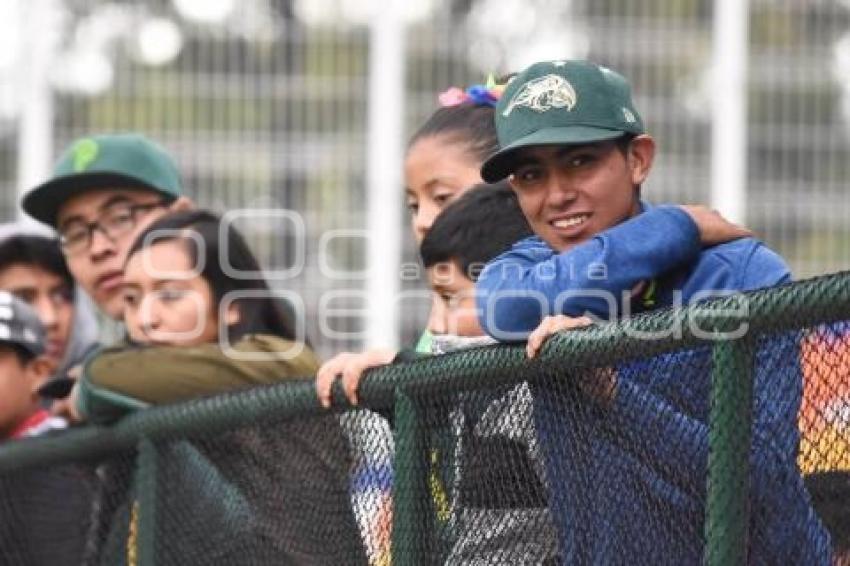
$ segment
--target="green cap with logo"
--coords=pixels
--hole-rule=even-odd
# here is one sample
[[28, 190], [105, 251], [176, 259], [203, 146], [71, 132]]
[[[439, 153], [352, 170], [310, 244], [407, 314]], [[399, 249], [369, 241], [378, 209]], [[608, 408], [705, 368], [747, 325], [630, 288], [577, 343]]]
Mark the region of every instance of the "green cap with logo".
[[55, 227], [59, 208], [71, 197], [93, 190], [109, 188], [150, 190], [175, 199], [183, 194], [178, 168], [173, 160], [165, 150], [144, 136], [136, 133], [123, 133], [86, 137], [74, 141], [57, 162], [51, 179], [33, 189], [24, 196], [22, 203], [23, 210], [37, 220]]
[[483, 180], [492, 183], [511, 175], [517, 152], [520, 148], [539, 145], [572, 145], [598, 142], [615, 139], [627, 133], [637, 135], [645, 132], [643, 122], [632, 101], [630, 85], [624, 77], [614, 71], [587, 61], [566, 60], [535, 63], [520, 73], [508, 84], [495, 109], [495, 124], [501, 149], [483, 164], [481, 172]]

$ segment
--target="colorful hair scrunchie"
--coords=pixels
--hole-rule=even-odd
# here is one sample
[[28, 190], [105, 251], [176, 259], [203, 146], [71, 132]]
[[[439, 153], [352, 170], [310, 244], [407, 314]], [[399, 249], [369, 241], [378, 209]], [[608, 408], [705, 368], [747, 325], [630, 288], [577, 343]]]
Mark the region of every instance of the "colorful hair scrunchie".
[[470, 86], [466, 90], [456, 87], [451, 87], [437, 96], [440, 106], [445, 107], [456, 106], [465, 103], [470, 103], [477, 106], [486, 106], [495, 107], [504, 90], [505, 85], [497, 85], [492, 74], [488, 76], [486, 85], [478, 84]]

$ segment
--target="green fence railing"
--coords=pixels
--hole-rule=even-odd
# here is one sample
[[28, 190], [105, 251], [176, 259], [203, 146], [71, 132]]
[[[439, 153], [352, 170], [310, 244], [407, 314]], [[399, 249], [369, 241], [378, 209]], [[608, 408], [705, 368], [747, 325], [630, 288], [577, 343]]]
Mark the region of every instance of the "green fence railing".
[[[748, 422], [752, 421], [756, 341], [781, 333], [850, 320], [850, 274], [842, 273], [813, 279], [778, 288], [720, 298], [677, 309], [668, 309], [553, 337], [535, 360], [527, 360], [521, 345], [495, 346], [428, 358], [372, 370], [361, 385], [358, 415], [368, 408], [390, 417], [394, 449], [392, 479], [392, 559], [395, 564], [422, 564], [434, 562], [435, 540], [462, 522], [457, 514], [449, 528], [422, 516], [434, 513], [433, 461], [441, 452], [432, 446], [435, 430], [455, 430], [444, 435], [455, 439], [447, 450], [471, 461], [477, 450], [494, 446], [489, 435], [484, 443], [471, 432], [471, 398], [488, 390], [508, 391], [522, 383], [541, 384], [544, 375], [567, 375], [595, 368], [618, 367], [634, 362], [672, 353], [708, 349], [711, 375], [709, 452], [706, 478], [704, 540], [698, 542], [710, 564], [746, 564], [753, 533], [750, 446], [754, 442]], [[318, 405], [311, 378], [179, 404], [149, 409], [129, 416], [111, 426], [88, 426], [55, 436], [0, 445], [0, 477], [74, 463], [95, 463], [129, 451], [135, 454], [134, 498], [140, 504], [137, 524], [138, 564], [158, 564], [156, 548], [169, 533], [155, 528], [158, 520], [173, 502], [148, 496], [144, 490], [155, 490], [161, 471], [155, 445], [182, 440], [209, 439], [261, 423], [294, 423], [326, 414]], [[458, 501], [464, 500], [464, 467], [456, 461], [441, 470], [454, 478], [442, 482], [448, 492], [462, 493]], [[512, 482], [511, 475], [489, 476], [486, 464], [480, 477], [503, 478], [477, 482], [483, 487]], [[354, 413], [336, 390], [334, 411], [341, 414]], [[713, 339], [740, 328], [745, 323], [747, 332], [737, 339]], [[488, 460], [508, 462], [506, 470], [517, 468], [513, 455]], [[635, 446], [636, 459], [653, 457], [646, 447]], [[481, 412], [486, 415], [495, 406], [489, 397]], [[564, 440], [565, 446], [583, 442], [579, 436]], [[432, 399], [440, 399], [441, 409], [433, 414]], [[455, 531], [447, 545], [459, 546]], [[593, 555], [580, 555], [579, 560], [594, 561]], [[369, 460], [370, 442], [366, 442], [365, 459]], [[482, 545], [493, 537], [481, 534]], [[649, 333], [664, 337], [646, 340]]]

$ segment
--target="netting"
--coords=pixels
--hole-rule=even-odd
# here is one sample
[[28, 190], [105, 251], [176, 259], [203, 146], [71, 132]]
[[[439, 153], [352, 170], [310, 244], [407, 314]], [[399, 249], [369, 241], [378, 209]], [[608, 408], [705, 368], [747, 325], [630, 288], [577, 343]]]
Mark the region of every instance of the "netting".
[[849, 552], [848, 367], [850, 360], [850, 275], [840, 274], [746, 295], [749, 317], [731, 316], [732, 298], [659, 312], [551, 338], [537, 360], [526, 360], [522, 347], [498, 346], [435, 356], [376, 370], [361, 385], [362, 408], [349, 408], [338, 398], [332, 414], [319, 408], [309, 379], [139, 412], [110, 427], [78, 430], [0, 447], [0, 543], [3, 564], [693, 564], [827, 564]]

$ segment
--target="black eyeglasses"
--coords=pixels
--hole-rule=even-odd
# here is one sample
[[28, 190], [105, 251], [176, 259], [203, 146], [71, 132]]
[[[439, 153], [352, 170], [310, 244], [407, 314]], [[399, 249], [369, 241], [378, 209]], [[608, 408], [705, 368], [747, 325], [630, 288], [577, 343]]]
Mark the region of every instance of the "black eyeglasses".
[[168, 205], [164, 200], [151, 203], [139, 204], [119, 203], [113, 204], [102, 212], [99, 219], [93, 222], [86, 222], [82, 220], [74, 220], [63, 226], [59, 234], [61, 246], [67, 255], [73, 255], [81, 253], [90, 248], [94, 232], [98, 230], [109, 239], [114, 242], [119, 238], [133, 230], [137, 224], [139, 214], [147, 212], [155, 208]]

